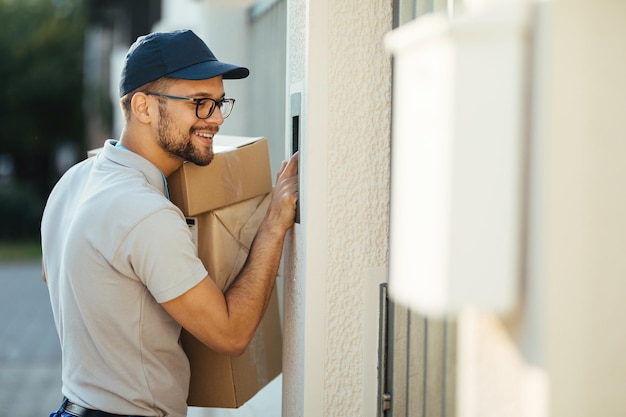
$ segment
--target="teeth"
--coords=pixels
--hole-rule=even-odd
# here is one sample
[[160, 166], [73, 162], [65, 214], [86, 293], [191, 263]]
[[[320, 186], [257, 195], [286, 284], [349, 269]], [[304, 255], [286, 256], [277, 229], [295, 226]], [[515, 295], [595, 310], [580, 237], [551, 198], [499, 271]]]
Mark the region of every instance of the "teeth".
[[213, 134], [199, 132], [195, 133], [199, 136], [201, 136], [207, 138], [213, 138]]

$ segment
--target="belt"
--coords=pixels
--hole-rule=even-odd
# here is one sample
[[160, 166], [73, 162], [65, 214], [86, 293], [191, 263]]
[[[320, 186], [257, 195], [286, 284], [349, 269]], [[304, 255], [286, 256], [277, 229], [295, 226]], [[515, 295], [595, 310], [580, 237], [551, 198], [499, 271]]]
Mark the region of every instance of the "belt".
[[132, 417], [134, 416], [114, 414], [98, 410], [94, 410], [85, 408], [79, 405], [73, 403], [66, 398], [64, 398], [61, 408], [66, 412], [71, 414], [77, 417]]

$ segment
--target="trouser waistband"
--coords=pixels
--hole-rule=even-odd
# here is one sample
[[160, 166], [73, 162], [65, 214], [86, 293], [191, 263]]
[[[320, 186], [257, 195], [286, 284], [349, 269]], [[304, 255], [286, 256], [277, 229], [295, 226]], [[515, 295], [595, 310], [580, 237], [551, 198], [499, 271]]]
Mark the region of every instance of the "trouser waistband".
[[73, 403], [66, 398], [64, 398], [61, 407], [64, 411], [73, 415], [77, 417], [142, 417], [140, 416], [136, 416], [122, 415], [110, 413], [98, 410], [89, 409]]

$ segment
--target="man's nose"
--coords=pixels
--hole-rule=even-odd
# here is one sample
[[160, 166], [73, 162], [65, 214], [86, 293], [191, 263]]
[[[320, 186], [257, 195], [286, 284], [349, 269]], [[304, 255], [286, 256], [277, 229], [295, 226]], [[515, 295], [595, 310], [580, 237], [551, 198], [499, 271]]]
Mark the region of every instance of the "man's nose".
[[224, 119], [223, 115], [219, 106], [216, 106], [214, 110], [208, 119], [206, 119], [206, 120], [219, 125], [223, 124], [224, 120]]

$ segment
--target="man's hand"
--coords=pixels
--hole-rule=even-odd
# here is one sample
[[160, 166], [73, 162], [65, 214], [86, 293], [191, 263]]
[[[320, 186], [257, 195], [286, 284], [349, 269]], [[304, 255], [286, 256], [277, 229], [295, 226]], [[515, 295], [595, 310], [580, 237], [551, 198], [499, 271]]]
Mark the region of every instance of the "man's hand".
[[283, 232], [293, 226], [295, 219], [296, 204], [298, 199], [298, 168], [299, 154], [295, 153], [288, 161], [283, 161], [282, 165], [277, 175], [276, 183], [272, 192], [271, 200], [267, 215], [267, 223], [272, 226], [279, 226]]

